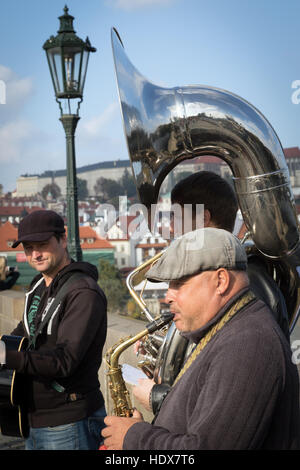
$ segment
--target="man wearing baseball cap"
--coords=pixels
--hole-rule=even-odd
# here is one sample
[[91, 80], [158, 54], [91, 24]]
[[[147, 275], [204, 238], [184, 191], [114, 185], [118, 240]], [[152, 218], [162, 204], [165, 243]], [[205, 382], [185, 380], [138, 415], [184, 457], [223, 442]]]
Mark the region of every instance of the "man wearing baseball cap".
[[194, 342], [195, 346], [176, 379], [153, 422], [144, 422], [141, 414], [136, 410], [132, 418], [105, 417], [106, 426], [103, 430], [104, 443], [107, 449], [207, 450], [284, 449], [299, 449], [299, 402], [298, 375], [296, 367], [292, 362], [289, 344], [268, 307], [251, 292], [247, 271], [247, 257], [243, 247], [237, 238], [226, 230], [212, 228], [204, 228], [186, 234], [175, 241], [149, 270], [146, 276], [149, 280], [169, 282], [166, 300], [170, 305], [176, 327], [186, 337]]
[[[97, 268], [87, 262], [76, 262], [69, 258], [64, 222], [61, 216], [51, 210], [38, 210], [26, 216], [20, 223], [18, 230], [18, 238], [13, 247], [22, 243], [28, 263], [39, 272], [34, 279], [26, 296], [23, 320], [11, 334], [28, 337], [29, 347], [24, 352], [3, 348], [3, 341], [0, 342], [3, 351], [1, 363], [7, 367], [27, 376], [26, 387], [22, 392], [26, 400], [30, 430], [29, 436], [26, 440], [26, 450], [61, 450], [98, 449], [101, 437], [100, 433], [105, 413], [104, 400], [99, 386], [98, 375], [107, 328], [106, 303], [105, 295], [97, 283], [98, 275]], [[94, 428], [95, 434], [90, 432]]]

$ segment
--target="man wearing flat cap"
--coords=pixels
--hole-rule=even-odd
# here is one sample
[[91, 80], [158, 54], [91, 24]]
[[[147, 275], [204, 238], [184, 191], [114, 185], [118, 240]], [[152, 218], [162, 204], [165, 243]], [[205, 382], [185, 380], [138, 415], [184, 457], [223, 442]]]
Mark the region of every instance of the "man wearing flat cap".
[[141, 414], [136, 410], [132, 418], [105, 417], [106, 426], [103, 430], [104, 443], [108, 449], [141, 450], [223, 450], [266, 449], [299, 449], [299, 397], [297, 368], [292, 362], [289, 344], [266, 304], [256, 298], [250, 289], [247, 271], [247, 257], [243, 247], [237, 238], [226, 230], [211, 228], [204, 228], [186, 234], [175, 241], [149, 270], [146, 277], [152, 280], [169, 282], [166, 300], [170, 305], [176, 327], [183, 335], [194, 342], [195, 347], [187, 359], [152, 423], [144, 422]]
[[[67, 241], [63, 219], [53, 211], [39, 210], [27, 215], [20, 223], [18, 230], [18, 238], [13, 247], [22, 243], [28, 263], [39, 273], [31, 283], [29, 291], [26, 296], [23, 320], [12, 333], [12, 335], [28, 337], [29, 345], [26, 350], [12, 350], [4, 347], [3, 341], [0, 341], [1, 350], [0, 361], [6, 367], [26, 376], [26, 388], [21, 392], [26, 401], [30, 430], [26, 443], [26, 450], [70, 450], [95, 449], [99, 447], [105, 413], [104, 400], [99, 386], [98, 373], [102, 357], [102, 351], [106, 337], [107, 324], [105, 295], [97, 284], [98, 274], [94, 266], [85, 262], [76, 262], [70, 259], [67, 248]], [[91, 432], [95, 427], [95, 433]]]

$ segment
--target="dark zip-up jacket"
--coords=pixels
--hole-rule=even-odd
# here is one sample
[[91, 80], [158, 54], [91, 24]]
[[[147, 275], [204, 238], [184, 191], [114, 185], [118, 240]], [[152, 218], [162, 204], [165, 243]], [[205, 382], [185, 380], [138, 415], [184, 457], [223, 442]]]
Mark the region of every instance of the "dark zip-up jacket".
[[[290, 346], [268, 307], [261, 300], [256, 300], [238, 312], [207, 344], [167, 395], [153, 425], [145, 422], [134, 424], [126, 433], [123, 446], [125, 450], [161, 449], [165, 450], [228, 450], [269, 449], [284, 450], [299, 449], [299, 431], [300, 433], [298, 375], [296, 365], [292, 363]], [[225, 313], [237, 297], [235, 297], [204, 327], [187, 335], [197, 345], [207, 332]]]
[[[59, 308], [55, 310], [47, 324], [37, 338], [34, 350], [6, 352], [6, 366], [28, 377], [28, 383], [25, 393], [29, 409], [29, 418], [31, 427], [55, 426], [70, 423], [85, 418], [102, 406], [104, 402], [99, 383], [98, 374], [102, 358], [102, 351], [106, 338], [107, 327], [106, 298], [103, 292], [97, 284], [98, 275], [97, 270], [93, 265], [83, 262], [73, 262], [62, 269], [42, 295], [35, 319], [35, 327], [39, 325], [47, 304], [57, 293], [66, 280], [76, 271], [82, 273], [82, 278], [75, 280], [69, 288], [61, 303]], [[23, 320], [11, 334], [29, 337], [28, 313], [31, 302], [35, 294], [44, 281], [41, 274], [34, 278], [26, 298]]]

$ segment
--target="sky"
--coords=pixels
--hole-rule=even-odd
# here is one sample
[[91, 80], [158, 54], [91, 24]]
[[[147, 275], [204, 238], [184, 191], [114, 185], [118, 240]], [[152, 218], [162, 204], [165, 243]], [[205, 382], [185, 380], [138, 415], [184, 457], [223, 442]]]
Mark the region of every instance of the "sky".
[[70, 14], [75, 17], [74, 27], [78, 36], [84, 39], [88, 36], [92, 45], [98, 50], [90, 56], [79, 122], [76, 133], [76, 167], [100, 162], [129, 158], [122, 123], [111, 45], [111, 28], [115, 26], [121, 37], [127, 55], [136, 68], [154, 84], [169, 87], [192, 85], [206, 85], [224, 89], [241, 96], [261, 111], [273, 126], [284, 148], [300, 146], [300, 41], [299, 32], [300, 0], [84, 0], [0, 0], [0, 182], [6, 191], [14, 191], [18, 176], [25, 174], [39, 174], [45, 171], [66, 168], [65, 134], [61, 123], [43, 45], [50, 36], [58, 34], [59, 18], [66, 3]]

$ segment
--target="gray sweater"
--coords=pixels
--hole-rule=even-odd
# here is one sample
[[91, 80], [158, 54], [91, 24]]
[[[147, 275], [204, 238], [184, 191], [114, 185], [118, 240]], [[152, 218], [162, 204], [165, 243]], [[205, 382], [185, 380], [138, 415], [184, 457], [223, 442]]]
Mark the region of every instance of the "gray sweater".
[[[134, 424], [128, 431], [125, 437], [123, 448], [140, 450], [145, 449], [173, 450], [270, 449], [300, 449], [299, 439], [300, 433], [298, 375], [296, 366], [292, 363], [290, 346], [266, 305], [261, 300], [257, 300], [236, 314], [212, 339], [200, 353], [190, 367], [173, 387], [165, 399], [154, 424], [144, 422]], [[234, 298], [204, 327], [188, 335], [197, 344], [212, 325], [220, 319], [239, 295]]]

